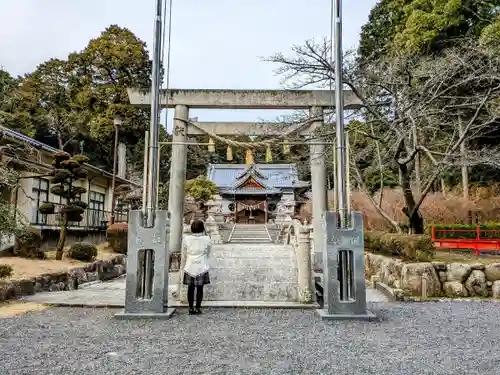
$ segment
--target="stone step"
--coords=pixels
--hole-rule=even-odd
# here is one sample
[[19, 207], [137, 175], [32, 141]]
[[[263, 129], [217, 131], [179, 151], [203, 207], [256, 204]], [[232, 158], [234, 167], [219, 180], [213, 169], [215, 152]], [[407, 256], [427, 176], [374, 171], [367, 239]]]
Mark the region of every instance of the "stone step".
[[283, 249], [277, 249], [275, 244], [271, 243], [259, 244], [254, 243], [240, 244], [229, 243], [225, 245], [230, 245], [233, 247], [229, 248], [217, 249], [214, 247], [212, 251], [213, 257], [218, 256], [217, 254], [222, 254], [219, 256], [230, 257], [234, 257], [238, 256], [249, 257], [249, 256], [256, 257], [270, 257], [274, 256], [278, 257], [283, 256], [294, 256], [294, 252], [292, 248], [287, 247]]
[[297, 283], [297, 270], [294, 252], [292, 246], [274, 245], [267, 240], [260, 245], [255, 238], [249, 238], [250, 243], [230, 243], [213, 246], [210, 274], [212, 284], [206, 286], [205, 298], [209, 301], [275, 301], [292, 302], [298, 300]]
[[264, 268], [272, 267], [289, 268], [296, 268], [293, 257], [287, 257], [283, 256], [274, 258], [275, 257], [259, 258], [243, 258], [233, 257], [223, 258], [212, 256], [212, 258], [210, 261], [213, 267], [234, 268], [241, 267]]
[[255, 253], [251, 254], [241, 254], [241, 256], [228, 255], [224, 253], [223, 255], [211, 254], [211, 261], [218, 264], [222, 264], [222, 262], [230, 262], [231, 266], [236, 266], [238, 263], [244, 266], [249, 262], [253, 262], [253, 259], [258, 259], [255, 261], [259, 262], [260, 260], [261, 267], [268, 267], [271, 262], [274, 264], [282, 264], [280, 265], [289, 264], [295, 267], [295, 263], [291, 263], [296, 259], [292, 254], [282, 254], [278, 253], [272, 254], [267, 254], [260, 256], [260, 252], [256, 257]]
[[294, 251], [292, 245], [286, 245], [268, 244], [264, 247], [259, 244], [254, 245], [252, 244], [240, 245], [236, 244], [226, 243], [227, 244], [217, 245], [212, 247], [212, 252], [221, 251], [231, 251], [243, 253], [262, 250], [264, 248], [269, 251], [272, 251], [286, 253], [293, 253]]
[[232, 282], [238, 284], [243, 283], [247, 280], [258, 283], [272, 283], [287, 282], [292, 283], [296, 281], [297, 271], [291, 268], [285, 270], [281, 269], [277, 273], [275, 267], [270, 267], [268, 268], [219, 268], [210, 272], [210, 278], [212, 283], [227, 282]]
[[231, 237], [231, 241], [236, 240], [248, 240], [265, 241], [269, 242], [269, 237], [265, 236], [266, 237], [252, 236], [244, 235], [246, 236], [235, 236]]
[[254, 239], [256, 238], [248, 239], [243, 238], [239, 239], [231, 239], [230, 243], [243, 244], [260, 244], [273, 243], [268, 239]]
[[249, 232], [267, 232], [266, 228], [264, 227], [258, 228], [252, 227], [248, 227], [244, 228], [236, 227], [234, 230], [234, 232], [240, 231], [241, 233], [242, 231]]
[[292, 259], [294, 255], [292, 252], [279, 252], [271, 250], [267, 251], [265, 246], [262, 246], [262, 249], [258, 250], [248, 251], [245, 252], [241, 251], [230, 251], [232, 250], [224, 251], [212, 251], [212, 259], [227, 259], [233, 257], [237, 255], [239, 259], [250, 259], [258, 257], [260, 259], [265, 259], [264, 263], [269, 261], [269, 259], [275, 259], [279, 260], [286, 259]]
[[253, 282], [233, 283], [235, 282], [220, 282], [208, 285], [204, 288], [204, 300], [211, 301], [215, 300], [222, 301], [234, 300], [245, 301], [296, 301], [298, 298], [298, 290], [296, 282], [290, 283], [280, 281], [272, 283], [266, 282], [261, 283]]
[[242, 231], [240, 232], [234, 232], [232, 236], [233, 237], [239, 236], [248, 237], [256, 236], [263, 237], [267, 237], [268, 239], [268, 235], [267, 232], [248, 232]]
[[264, 225], [260, 225], [242, 224], [237, 224], [235, 228], [235, 230], [238, 229], [248, 229], [261, 230], [265, 230], [267, 229]]

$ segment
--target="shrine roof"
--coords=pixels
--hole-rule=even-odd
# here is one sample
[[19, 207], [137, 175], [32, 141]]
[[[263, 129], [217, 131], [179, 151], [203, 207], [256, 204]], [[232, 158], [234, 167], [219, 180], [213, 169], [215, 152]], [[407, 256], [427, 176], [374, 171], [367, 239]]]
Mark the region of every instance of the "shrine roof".
[[237, 189], [229, 188], [221, 188], [220, 190], [220, 194], [224, 194], [239, 195], [237, 194], [246, 195], [267, 195], [280, 194], [282, 193], [281, 189], [269, 188], [262, 189], [249, 187], [244, 187], [240, 188], [235, 188]]
[[286, 188], [295, 188], [303, 186], [304, 182], [299, 180], [296, 164], [255, 164], [251, 165], [241, 164], [210, 164], [208, 168], [207, 178], [213, 182], [221, 189], [234, 189], [245, 180], [245, 177], [253, 177], [256, 181], [262, 185], [268, 190], [272, 190]]

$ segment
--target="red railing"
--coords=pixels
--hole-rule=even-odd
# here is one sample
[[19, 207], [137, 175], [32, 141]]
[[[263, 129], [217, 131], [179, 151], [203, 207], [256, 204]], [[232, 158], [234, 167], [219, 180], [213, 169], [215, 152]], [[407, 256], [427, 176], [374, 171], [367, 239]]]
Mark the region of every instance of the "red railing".
[[[500, 230], [493, 230], [481, 229], [479, 225], [474, 229], [437, 229], [432, 225], [431, 232], [432, 240], [436, 248], [461, 249], [473, 249], [477, 257], [480, 251], [500, 251]], [[439, 233], [475, 233], [475, 238], [452, 238], [440, 237]], [[488, 236], [487, 233], [498, 233], [498, 238]]]

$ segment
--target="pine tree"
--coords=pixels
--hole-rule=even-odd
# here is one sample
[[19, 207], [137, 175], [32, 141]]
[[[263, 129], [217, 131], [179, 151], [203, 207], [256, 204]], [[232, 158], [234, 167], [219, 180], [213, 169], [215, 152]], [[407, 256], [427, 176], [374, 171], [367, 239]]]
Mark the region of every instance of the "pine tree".
[[63, 254], [63, 250], [67, 235], [68, 224], [71, 222], [81, 222], [86, 208], [87, 204], [81, 200], [81, 195], [87, 192], [87, 189], [75, 185], [76, 181], [85, 179], [87, 176], [87, 172], [82, 165], [88, 161], [87, 156], [79, 155], [71, 156], [67, 153], [62, 151], [54, 154], [54, 159], [53, 164], [55, 168], [51, 173], [51, 193], [65, 199], [66, 203], [56, 212], [54, 203], [45, 203], [39, 207], [40, 214], [54, 214], [59, 215], [61, 229], [59, 238], [56, 249], [56, 259], [61, 261]]

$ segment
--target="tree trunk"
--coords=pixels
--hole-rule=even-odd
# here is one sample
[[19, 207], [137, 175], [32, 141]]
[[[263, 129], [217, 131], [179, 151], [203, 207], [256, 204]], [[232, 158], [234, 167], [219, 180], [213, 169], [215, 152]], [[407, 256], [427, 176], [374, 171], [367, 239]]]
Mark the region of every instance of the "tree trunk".
[[403, 192], [405, 202], [405, 206], [403, 210], [408, 219], [409, 231], [412, 234], [424, 234], [424, 229], [423, 218], [421, 215], [419, 209], [415, 210], [416, 203], [411, 186], [411, 178], [408, 172], [407, 166], [403, 164], [399, 164], [399, 168], [401, 179], [401, 185]]
[[[420, 153], [418, 153], [415, 158], [415, 188], [417, 197], [420, 197], [421, 193], [421, 162]], [[418, 141], [418, 137], [416, 125], [412, 125], [413, 139], [413, 145], [416, 150], [419, 144]]]
[[411, 217], [407, 218], [409, 219], [409, 230], [410, 234], [424, 234], [424, 222], [423, 218], [420, 213], [419, 210], [416, 210]]
[[[463, 194], [464, 198], [468, 200], [469, 198], [469, 183], [468, 170], [467, 166], [465, 162], [466, 150], [466, 143], [467, 142], [463, 141], [460, 146], [461, 167], [462, 182]], [[460, 117], [459, 119], [459, 136], [462, 137], [463, 135], [463, 127]]]
[[58, 146], [61, 151], [63, 151], [64, 147], [64, 145], [62, 139], [62, 134], [59, 132], [58, 131], [57, 138], [58, 142]]
[[63, 251], [67, 235], [67, 225], [68, 223], [66, 214], [63, 214], [63, 216], [61, 224], [60, 234], [56, 249], [56, 260], [62, 260], [63, 255]]

